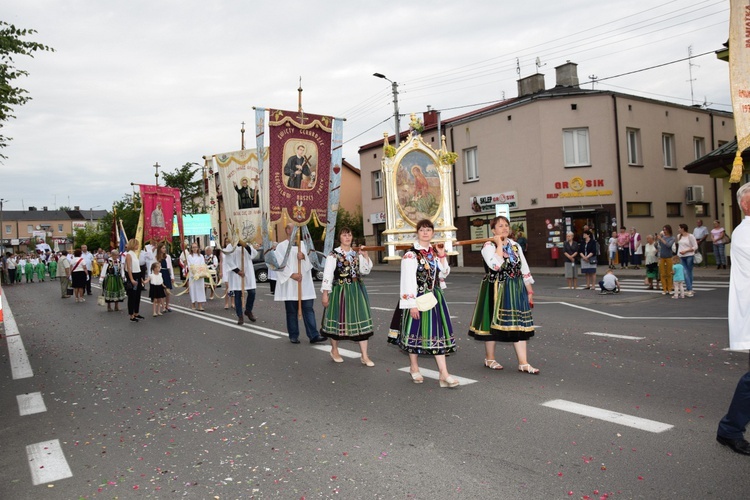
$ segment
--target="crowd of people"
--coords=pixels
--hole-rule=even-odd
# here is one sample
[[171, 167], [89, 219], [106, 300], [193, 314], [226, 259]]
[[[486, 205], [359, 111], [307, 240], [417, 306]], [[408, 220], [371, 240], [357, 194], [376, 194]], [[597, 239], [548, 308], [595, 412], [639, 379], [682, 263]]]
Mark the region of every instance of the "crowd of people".
[[[665, 224], [660, 231], [643, 237], [633, 226], [629, 231], [623, 225], [607, 239], [608, 271], [598, 283], [600, 293], [617, 293], [620, 283], [614, 284], [617, 279], [613, 272], [618, 268], [638, 270], [645, 266], [644, 286], [651, 290], [661, 290], [663, 295], [671, 295], [676, 298], [693, 297], [693, 268], [699, 266], [708, 267], [708, 241], [711, 240], [716, 269], [727, 269], [725, 247], [731, 240], [720, 221], [715, 220], [710, 231], [703, 225], [703, 221], [699, 219], [691, 233], [686, 223], [679, 224], [675, 235], [671, 225]], [[574, 233], [568, 232], [562, 248], [567, 286], [570, 290], [578, 288], [578, 274], [584, 274], [586, 281], [584, 289], [596, 290], [596, 273], [600, 251], [592, 230], [585, 226], [580, 241], [576, 241]], [[680, 283], [680, 292], [675, 293], [675, 283]]]

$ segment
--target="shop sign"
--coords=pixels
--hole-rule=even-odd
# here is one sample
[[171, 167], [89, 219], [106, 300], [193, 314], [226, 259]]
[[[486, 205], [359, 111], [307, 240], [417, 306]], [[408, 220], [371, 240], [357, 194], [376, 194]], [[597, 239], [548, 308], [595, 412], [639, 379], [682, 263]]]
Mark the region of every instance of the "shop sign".
[[385, 212], [377, 212], [379, 213], [374, 213], [370, 214], [370, 223], [372, 224], [376, 224], [385, 223], [386, 221], [386, 216]]
[[495, 206], [498, 204], [507, 204], [511, 210], [517, 207], [517, 201], [518, 197], [516, 191], [509, 191], [501, 193], [476, 196], [471, 198], [471, 206], [474, 213], [491, 212], [495, 212]]
[[602, 179], [585, 179], [581, 177], [574, 177], [567, 181], [555, 181], [554, 188], [558, 192], [546, 193], [546, 199], [587, 197], [606, 196], [612, 196], [614, 192], [610, 189], [605, 189], [605, 181]]

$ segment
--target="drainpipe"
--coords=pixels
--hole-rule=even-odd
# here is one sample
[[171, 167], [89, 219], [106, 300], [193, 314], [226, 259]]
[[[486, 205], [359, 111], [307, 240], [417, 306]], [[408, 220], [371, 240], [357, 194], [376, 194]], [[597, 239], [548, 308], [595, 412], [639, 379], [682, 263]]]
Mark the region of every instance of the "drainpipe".
[[613, 100], [614, 117], [615, 137], [616, 149], [617, 171], [619, 206], [620, 216], [618, 225], [621, 227], [625, 225], [624, 222], [625, 213], [623, 209], [623, 193], [622, 182], [621, 159], [620, 149], [619, 130], [618, 110], [617, 109], [616, 96], [613, 92], [612, 96]]
[[[718, 182], [717, 178], [713, 178], [714, 195], [715, 205], [716, 219], [721, 219], [723, 214], [720, 213], [719, 197], [718, 192]], [[712, 152], [715, 148], [716, 150], [715, 139], [714, 120], [714, 116], [713, 112], [709, 112], [710, 120], [711, 147]]]

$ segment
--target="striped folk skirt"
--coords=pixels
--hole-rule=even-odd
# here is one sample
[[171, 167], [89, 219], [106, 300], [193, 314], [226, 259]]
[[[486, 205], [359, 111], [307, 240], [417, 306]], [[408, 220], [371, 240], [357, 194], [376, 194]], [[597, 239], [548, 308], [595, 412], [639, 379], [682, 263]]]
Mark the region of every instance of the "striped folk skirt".
[[434, 292], [438, 302], [431, 310], [420, 313], [420, 319], [414, 320], [411, 316], [409, 309], [396, 309], [392, 319], [388, 342], [396, 345], [404, 351], [415, 354], [442, 355], [455, 352], [456, 344], [448, 308], [442, 291], [439, 287], [435, 287]]
[[527, 292], [522, 278], [509, 278], [504, 281], [489, 282], [485, 276], [481, 283], [469, 331], [469, 335], [477, 340], [486, 341], [515, 342], [530, 339], [534, 334], [533, 320]]
[[117, 275], [108, 274], [105, 278], [102, 286], [105, 302], [111, 303], [114, 302], [121, 302], [125, 300], [126, 296], [123, 279]]
[[373, 335], [373, 324], [366, 287], [360, 281], [349, 284], [334, 285], [329, 295], [329, 303], [324, 313], [320, 332], [324, 337], [336, 340], [344, 340], [359, 341], [366, 340]]

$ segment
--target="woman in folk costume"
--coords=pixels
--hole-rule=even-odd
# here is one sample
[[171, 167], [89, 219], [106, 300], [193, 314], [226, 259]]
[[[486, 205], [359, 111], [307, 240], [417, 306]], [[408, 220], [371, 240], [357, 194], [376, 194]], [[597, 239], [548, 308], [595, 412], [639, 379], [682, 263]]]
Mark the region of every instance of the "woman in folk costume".
[[531, 310], [533, 303], [533, 285], [534, 281], [523, 253], [518, 244], [509, 238], [510, 226], [508, 219], [500, 215], [491, 221], [490, 226], [493, 232], [493, 240], [484, 244], [482, 254], [487, 272], [481, 283], [479, 292], [470, 327], [469, 335], [476, 340], [485, 342], [485, 356], [484, 365], [491, 370], [502, 370], [503, 368], [495, 359], [495, 342], [509, 342], [514, 343], [518, 364], [518, 371], [536, 375], [540, 371], [529, 364], [527, 358], [527, 340], [535, 335]]
[[208, 276], [208, 271], [204, 257], [200, 252], [197, 242], [193, 242], [190, 248], [190, 252], [186, 259], [186, 264], [188, 268], [188, 273], [187, 277], [189, 286], [189, 293], [191, 301], [191, 307], [193, 310], [204, 311], [203, 305], [206, 301], [204, 282], [204, 278]]
[[103, 263], [100, 279], [102, 286], [102, 291], [107, 307], [108, 312], [113, 311], [112, 306], [114, 303], [114, 311], [119, 311], [119, 303], [124, 301], [126, 297], [126, 293], [123, 279], [125, 274], [118, 250], [114, 249], [110, 252], [110, 257]]
[[361, 363], [371, 368], [375, 364], [369, 359], [367, 351], [369, 337], [373, 336], [373, 327], [368, 295], [360, 276], [370, 274], [373, 263], [366, 252], [355, 252], [352, 248], [353, 235], [350, 228], [344, 226], [339, 233], [340, 246], [334, 249], [326, 258], [323, 280], [321, 285], [322, 303], [325, 309], [322, 327], [320, 332], [322, 336], [331, 339], [331, 356], [334, 362], [339, 363], [344, 362], [338, 351], [339, 340], [351, 340], [359, 343], [361, 354]]
[[[447, 372], [446, 354], [454, 352], [456, 347], [449, 311], [443, 295], [444, 279], [450, 271], [444, 247], [434, 248], [430, 243], [434, 233], [434, 226], [431, 221], [424, 219], [416, 224], [417, 241], [404, 255], [401, 262], [400, 301], [392, 321], [388, 342], [395, 344], [410, 355], [410, 374], [414, 383], [422, 383], [424, 379], [419, 370], [418, 359], [420, 354], [433, 356], [438, 366], [440, 387], [456, 387], [461, 383]], [[432, 307], [420, 297], [430, 298], [429, 295], [435, 295]]]

